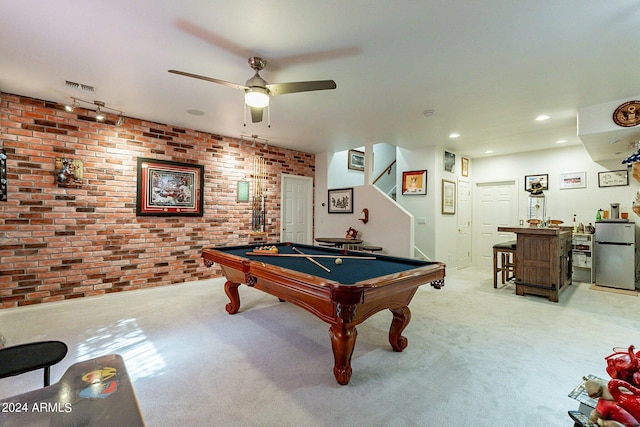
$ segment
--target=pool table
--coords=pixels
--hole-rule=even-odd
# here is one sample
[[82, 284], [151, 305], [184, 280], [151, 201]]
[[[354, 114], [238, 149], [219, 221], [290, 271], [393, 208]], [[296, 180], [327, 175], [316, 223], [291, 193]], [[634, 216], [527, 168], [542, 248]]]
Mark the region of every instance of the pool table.
[[[401, 334], [410, 321], [411, 313], [408, 306], [418, 287], [428, 282], [437, 289], [444, 285], [445, 267], [444, 263], [401, 258], [323, 247], [289, 243], [272, 244], [278, 248], [278, 255], [261, 254], [256, 256], [249, 254], [261, 245], [249, 245], [203, 249], [202, 256], [207, 267], [218, 264], [227, 280], [223, 288], [230, 300], [225, 309], [230, 314], [236, 314], [240, 307], [238, 288], [242, 283], [270, 294], [280, 299], [294, 304], [312, 313], [330, 325], [329, 331], [334, 357], [333, 373], [338, 383], [344, 385], [349, 383], [352, 372], [350, 364], [357, 336], [356, 326], [383, 309], [389, 309], [393, 315], [389, 333], [389, 343], [394, 350], [400, 352], [407, 348], [408, 340]], [[336, 257], [340, 257], [342, 264], [336, 264]]]

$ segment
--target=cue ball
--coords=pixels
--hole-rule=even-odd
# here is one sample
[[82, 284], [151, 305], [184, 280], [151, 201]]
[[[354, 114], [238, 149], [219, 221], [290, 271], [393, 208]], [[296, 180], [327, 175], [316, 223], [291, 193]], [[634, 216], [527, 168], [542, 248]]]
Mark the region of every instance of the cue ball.
[[341, 258], [337, 258], [335, 261], [335, 264], [339, 265], [342, 264], [342, 260]]

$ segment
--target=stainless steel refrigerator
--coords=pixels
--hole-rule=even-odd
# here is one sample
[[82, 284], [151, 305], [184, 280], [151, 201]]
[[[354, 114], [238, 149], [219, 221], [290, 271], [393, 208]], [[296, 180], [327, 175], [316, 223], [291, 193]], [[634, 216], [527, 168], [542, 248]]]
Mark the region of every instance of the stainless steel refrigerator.
[[595, 285], [630, 290], [635, 290], [635, 274], [636, 270], [635, 255], [635, 223], [618, 220], [605, 221], [596, 222], [594, 259], [595, 263]]

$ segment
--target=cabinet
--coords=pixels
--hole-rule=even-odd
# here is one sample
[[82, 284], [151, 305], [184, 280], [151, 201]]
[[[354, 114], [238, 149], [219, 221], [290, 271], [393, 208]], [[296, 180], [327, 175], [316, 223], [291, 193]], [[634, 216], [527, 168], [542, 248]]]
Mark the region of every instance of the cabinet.
[[594, 256], [593, 234], [581, 233], [574, 233], [572, 239], [572, 253], [573, 275], [573, 280], [588, 283], [594, 283], [593, 255]]
[[558, 302], [559, 296], [572, 282], [572, 232], [566, 229], [556, 228], [548, 228], [498, 227], [498, 231], [516, 233], [517, 238], [515, 275], [516, 295], [531, 294], [545, 296], [552, 302]]

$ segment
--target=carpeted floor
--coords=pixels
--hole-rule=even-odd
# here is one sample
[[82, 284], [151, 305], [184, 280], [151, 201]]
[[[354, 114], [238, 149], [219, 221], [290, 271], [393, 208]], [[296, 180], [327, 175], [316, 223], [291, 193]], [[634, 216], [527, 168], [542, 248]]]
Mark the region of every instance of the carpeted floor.
[[[339, 386], [332, 375], [333, 358], [326, 324], [299, 308], [247, 287], [241, 287], [242, 311], [230, 317], [223, 308], [228, 300], [222, 289], [223, 278], [100, 297], [0, 311], [0, 330], [9, 345], [35, 340], [59, 339], [70, 345], [67, 357], [52, 369], [52, 382], [56, 382], [70, 364], [99, 355], [118, 352], [125, 358], [147, 426], [401, 426], [572, 426], [566, 412], [579, 404], [566, 396], [586, 373], [606, 377], [604, 357], [616, 346], [640, 345], [640, 320], [637, 297], [593, 290], [583, 282], [570, 287], [557, 304], [535, 296], [516, 297], [514, 285], [492, 288], [491, 272], [469, 269], [448, 272], [445, 288], [420, 287], [411, 304], [412, 321], [404, 332], [410, 343], [403, 353], [392, 352], [387, 340], [391, 313], [382, 311], [358, 327], [358, 337], [352, 361], [353, 375], [349, 386]], [[41, 371], [0, 380], [0, 399], [41, 386]]]

